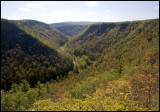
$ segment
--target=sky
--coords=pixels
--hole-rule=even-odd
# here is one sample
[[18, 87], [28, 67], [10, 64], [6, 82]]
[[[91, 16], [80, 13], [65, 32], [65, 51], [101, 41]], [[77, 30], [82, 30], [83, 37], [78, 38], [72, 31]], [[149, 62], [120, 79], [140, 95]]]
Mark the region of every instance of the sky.
[[102, 22], [113, 22], [128, 21], [139, 20], [152, 19], [159, 18], [159, 1], [1, 1], [1, 18], [9, 19], [10, 20], [14, 20], [29, 19], [36, 20], [50, 24], [50, 23], [54, 23], [72, 21], [81, 21]]

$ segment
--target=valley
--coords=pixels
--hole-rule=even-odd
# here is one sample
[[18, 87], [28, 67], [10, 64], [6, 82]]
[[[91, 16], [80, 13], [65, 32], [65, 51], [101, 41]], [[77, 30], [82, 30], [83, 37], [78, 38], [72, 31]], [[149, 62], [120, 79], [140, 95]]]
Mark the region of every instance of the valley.
[[13, 20], [1, 19], [1, 111], [78, 111], [155, 111], [159, 111], [159, 19], [152, 19], [137, 21], [115, 22], [68, 22], [49, 24], [34, 20]]

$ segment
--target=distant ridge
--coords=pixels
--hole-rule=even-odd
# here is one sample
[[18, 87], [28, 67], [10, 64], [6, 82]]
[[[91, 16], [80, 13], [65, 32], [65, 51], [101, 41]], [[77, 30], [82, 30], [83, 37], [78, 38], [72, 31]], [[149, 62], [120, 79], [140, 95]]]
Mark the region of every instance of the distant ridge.
[[79, 21], [75, 22], [67, 21], [69, 22], [64, 22], [56, 23], [48, 24], [53, 27], [54, 27], [58, 30], [66, 35], [73, 37], [74, 36], [78, 34], [84, 30], [88, 25], [97, 23], [101, 23], [102, 22], [97, 22], [83, 21]]
[[49, 24], [55, 27], [65, 25], [87, 25], [97, 23], [103, 23], [101, 22], [95, 22], [85, 21], [81, 21], [73, 22], [71, 21], [67, 21], [65, 22], [53, 23]]

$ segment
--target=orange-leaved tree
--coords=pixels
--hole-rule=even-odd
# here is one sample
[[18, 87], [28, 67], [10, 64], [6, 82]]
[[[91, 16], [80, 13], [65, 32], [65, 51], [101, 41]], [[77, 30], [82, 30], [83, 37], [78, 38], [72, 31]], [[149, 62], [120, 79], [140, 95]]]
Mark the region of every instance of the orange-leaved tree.
[[133, 99], [136, 100], [140, 100], [143, 104], [145, 106], [149, 108], [150, 110], [150, 107], [155, 105], [155, 103], [151, 100], [154, 99], [154, 94], [157, 94], [159, 91], [159, 74], [153, 74], [149, 73], [151, 74], [141, 74], [130, 78], [130, 85], [132, 93]]

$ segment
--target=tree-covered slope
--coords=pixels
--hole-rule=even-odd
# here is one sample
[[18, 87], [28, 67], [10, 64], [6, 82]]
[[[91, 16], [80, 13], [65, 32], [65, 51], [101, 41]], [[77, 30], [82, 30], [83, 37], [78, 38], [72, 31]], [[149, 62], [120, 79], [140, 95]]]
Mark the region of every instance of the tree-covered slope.
[[75, 22], [67, 22], [53, 23], [49, 25], [56, 27], [62, 26], [73, 25], [87, 25], [95, 23], [99, 23], [98, 22], [94, 22], [84, 21], [79, 21]]
[[89, 24], [93, 24], [98, 22], [90, 22], [85, 21], [81, 22], [68, 22], [54, 23], [49, 25], [52, 26], [56, 28], [58, 30], [66, 35], [73, 37], [74, 36], [78, 34], [84, 30]]
[[50, 26], [49, 25], [38, 21], [32, 20], [21, 20], [17, 21], [18, 20], [14, 21], [12, 22], [14, 22], [23, 30], [34, 37], [40, 40], [40, 41], [48, 46], [50, 46], [52, 48], [59, 48], [57, 47], [62, 46], [69, 40], [68, 37], [54, 28]]
[[[74, 36], [78, 34], [84, 30], [87, 26], [88, 25], [66, 25], [62, 26], [56, 26], [55, 28], [66, 35], [73, 37]], [[54, 25], [53, 24], [53, 26], [54, 26]]]
[[56, 81], [51, 81], [50, 83], [42, 84], [38, 82], [35, 88], [30, 88], [26, 81], [22, 81], [19, 85], [13, 84], [11, 89], [7, 92], [1, 91], [1, 106], [1, 110], [14, 110], [45, 111], [159, 111], [159, 19], [155, 19], [153, 20], [136, 21], [130, 22], [110, 23], [94, 24], [89, 26], [80, 34], [76, 37], [70, 40], [67, 44], [64, 49], [73, 54], [74, 64], [74, 69], [68, 73], [65, 77], [58, 77]]
[[[56, 89], [53, 97], [51, 96], [45, 99], [37, 101], [33, 104], [29, 110], [33, 110], [32, 109], [40, 111], [48, 110], [53, 111], [57, 110], [64, 111], [130, 111], [159, 111], [159, 19], [155, 20], [150, 20], [130, 22], [105, 24], [98, 24], [92, 25], [85, 31], [80, 35], [68, 44], [67, 48], [68, 48], [72, 54], [72, 50], [77, 50], [76, 55], [75, 66], [73, 71], [69, 73], [68, 77], [58, 82], [51, 84], [48, 90], [47, 96], [49, 95], [53, 87]], [[95, 61], [91, 64], [90, 60], [87, 55]], [[86, 52], [78, 53], [82, 50], [86, 50]], [[63, 87], [63, 89], [58, 89], [59, 87]], [[97, 50], [102, 48], [102, 51]], [[96, 58], [93, 54], [97, 55]]]
[[13, 83], [20, 83], [22, 79], [26, 79], [31, 85], [32, 86], [37, 83], [37, 81], [45, 82], [50, 80], [52, 79], [56, 79], [57, 77], [58, 76], [66, 74], [69, 70], [71, 70], [73, 65], [72, 60], [69, 56], [65, 55], [65, 56], [57, 51], [56, 49], [52, 49], [45, 45], [40, 41], [36, 38], [33, 37], [24, 31], [19, 28], [14, 22], [7, 20], [5, 20], [1, 19], [1, 89], [9, 89]]
[[108, 23], [94, 24], [87, 27], [83, 32], [78, 35], [66, 45], [66, 47], [70, 53], [71, 53], [77, 56], [80, 56], [84, 54], [89, 56], [90, 58], [94, 60], [97, 57], [103, 54], [103, 55], [113, 48], [113, 47], [117, 47], [117, 49], [120, 49], [122, 47], [117, 46], [119, 42], [122, 45], [128, 43], [134, 39], [142, 39], [142, 38], [148, 41], [149, 42], [153, 39], [159, 36], [158, 27], [159, 29], [159, 19], [155, 19], [157, 20], [150, 20], [140, 21], [128, 22], [112, 23]]

